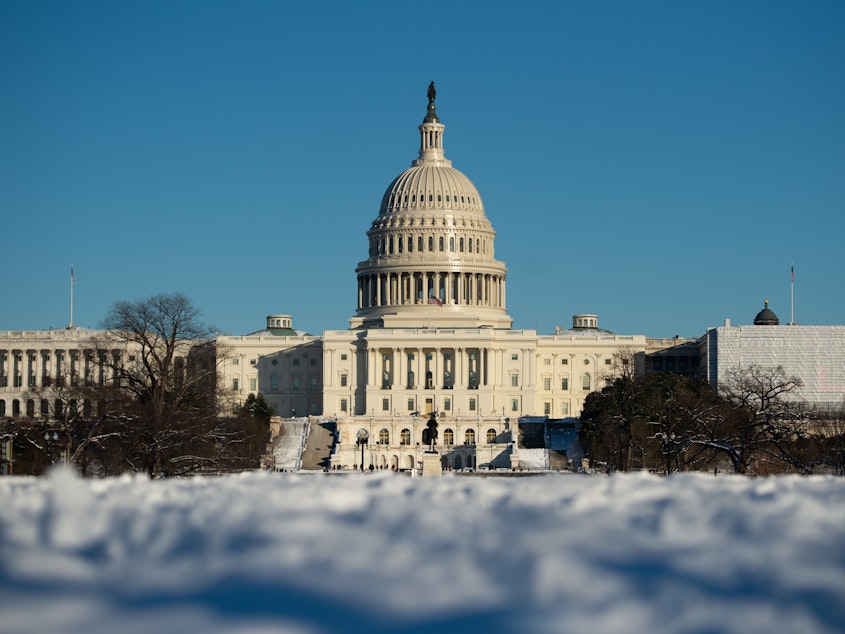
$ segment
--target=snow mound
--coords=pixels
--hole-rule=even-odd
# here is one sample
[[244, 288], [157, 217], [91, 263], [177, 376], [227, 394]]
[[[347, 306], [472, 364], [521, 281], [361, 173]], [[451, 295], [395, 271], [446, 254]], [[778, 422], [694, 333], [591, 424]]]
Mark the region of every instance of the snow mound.
[[665, 479], [641, 474], [607, 477], [552, 474], [526, 478], [488, 478], [451, 475], [430, 479], [388, 474], [247, 474], [162, 481], [133, 477], [88, 481], [61, 469], [44, 478], [0, 477], [0, 610], [3, 632], [379, 632], [481, 631], [492, 632], [641, 632], [814, 633], [841, 632], [845, 619], [845, 480], [825, 477], [752, 479], [685, 474]]

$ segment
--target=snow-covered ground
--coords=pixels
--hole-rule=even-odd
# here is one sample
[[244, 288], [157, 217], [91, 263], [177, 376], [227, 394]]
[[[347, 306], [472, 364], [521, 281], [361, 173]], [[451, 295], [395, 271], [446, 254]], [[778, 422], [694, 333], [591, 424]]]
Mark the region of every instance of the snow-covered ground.
[[310, 475], [251, 473], [228, 477], [157, 481], [136, 477], [87, 481], [58, 470], [45, 478], [0, 478], [0, 631], [5, 633], [278, 632], [666, 632], [797, 633], [842, 632], [845, 627], [845, 480], [823, 477], [750, 479], [689, 474], [666, 479], [645, 475], [592, 476], [556, 475], [516, 478], [448, 476], [422, 479], [390, 474]]

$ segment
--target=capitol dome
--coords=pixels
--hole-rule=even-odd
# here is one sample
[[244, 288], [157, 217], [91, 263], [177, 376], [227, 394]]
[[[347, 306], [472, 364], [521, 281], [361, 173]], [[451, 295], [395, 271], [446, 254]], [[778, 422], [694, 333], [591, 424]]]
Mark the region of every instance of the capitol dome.
[[358, 309], [350, 322], [353, 327], [408, 327], [433, 326], [510, 328], [512, 323], [505, 306], [505, 265], [494, 258], [495, 232], [486, 216], [480, 194], [468, 177], [452, 166], [451, 161], [445, 158], [443, 143], [444, 126], [437, 115], [435, 103], [436, 94], [433, 81], [428, 90], [428, 106], [425, 118], [419, 127], [420, 137], [419, 157], [387, 186], [377, 215], [368, 232], [369, 258], [358, 264]]

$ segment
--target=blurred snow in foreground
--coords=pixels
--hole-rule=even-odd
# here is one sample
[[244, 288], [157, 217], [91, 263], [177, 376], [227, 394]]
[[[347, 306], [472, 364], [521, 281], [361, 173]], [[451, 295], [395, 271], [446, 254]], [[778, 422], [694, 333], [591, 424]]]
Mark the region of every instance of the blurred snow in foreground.
[[845, 480], [824, 477], [751, 479], [687, 474], [666, 479], [644, 475], [601, 477], [558, 475], [522, 478], [445, 477], [424, 479], [385, 474], [280, 475], [267, 473], [162, 481], [133, 477], [88, 481], [60, 469], [45, 478], [0, 478], [0, 632], [239, 632], [652, 632], [802, 633], [841, 632], [845, 626]]

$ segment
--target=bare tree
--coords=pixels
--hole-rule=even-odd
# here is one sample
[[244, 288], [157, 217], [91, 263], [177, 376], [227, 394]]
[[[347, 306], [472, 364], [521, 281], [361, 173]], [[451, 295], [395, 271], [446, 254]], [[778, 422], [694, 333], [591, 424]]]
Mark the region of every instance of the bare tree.
[[145, 471], [155, 477], [193, 472], [213, 463], [225, 442], [225, 434], [218, 434], [215, 398], [217, 376], [213, 341], [208, 338], [210, 331], [200, 320], [200, 313], [183, 293], [157, 295], [137, 301], [119, 301], [111, 308], [102, 323], [110, 335], [126, 345], [126, 354], [108, 357], [113, 383], [119, 391], [104, 410], [111, 421], [110, 428], [118, 432], [122, 440], [121, 454], [128, 468]]
[[808, 419], [801, 405], [795, 396], [802, 383], [799, 377], [789, 377], [781, 366], [771, 367], [753, 365], [729, 372], [719, 387], [719, 394], [734, 407], [732, 411], [722, 416], [701, 420], [698, 433], [691, 440], [692, 444], [706, 446], [728, 457], [736, 473], [747, 473], [757, 465], [757, 470], [764, 470], [762, 463], [768, 460], [781, 461], [806, 471], [793, 450], [795, 441], [809, 433]]

